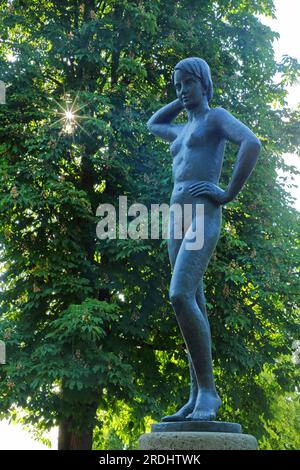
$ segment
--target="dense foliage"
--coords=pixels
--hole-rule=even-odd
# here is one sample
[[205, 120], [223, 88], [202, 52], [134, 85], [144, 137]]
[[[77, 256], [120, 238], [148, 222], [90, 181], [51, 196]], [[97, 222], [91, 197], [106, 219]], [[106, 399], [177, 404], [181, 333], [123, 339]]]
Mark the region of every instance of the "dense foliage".
[[[81, 429], [95, 429], [94, 447], [103, 448], [135, 447], [138, 435], [165, 413], [173, 411], [187, 399], [189, 378], [185, 350], [168, 297], [170, 273], [165, 240], [96, 240], [96, 209], [100, 203], [118, 204], [118, 195], [126, 195], [129, 203], [168, 203], [171, 189], [171, 159], [167, 145], [150, 136], [145, 124], [152, 113], [175, 96], [170, 79], [173, 66], [185, 56], [202, 56], [211, 66], [215, 92], [212, 106], [223, 106], [248, 125], [263, 142], [263, 152], [252, 176], [239, 198], [224, 208], [222, 235], [206, 276], [206, 298], [212, 328], [214, 365], [218, 389], [224, 401], [219, 418], [241, 422], [245, 431], [256, 434], [265, 448], [297, 445], [292, 430], [286, 444], [270, 436], [272, 417], [278, 410], [270, 398], [295, 393], [298, 370], [291, 360], [293, 341], [299, 337], [299, 215], [292, 207], [291, 197], [277, 177], [278, 168], [297, 174], [293, 168], [285, 168], [283, 152], [299, 152], [299, 112], [287, 108], [285, 86], [299, 77], [299, 63], [286, 55], [280, 64], [275, 63], [272, 42], [277, 35], [261, 22], [259, 15], [274, 15], [272, 0], [181, 0], [173, 3], [168, 0], [81, 0], [0, 1], [0, 78], [7, 83], [7, 104], [0, 106], [0, 177], [1, 311], [0, 336], [7, 344], [7, 366], [1, 366], [0, 409], [2, 416], [21, 416], [39, 432], [57, 424], [78, 438]], [[227, 187], [238, 148], [228, 145], [220, 187]], [[78, 116], [74, 123], [64, 117], [64, 110], [72, 108]], [[284, 417], [286, 404], [280, 400], [280, 414]], [[70, 447], [81, 446], [74, 438]], [[276, 85], [273, 79], [280, 72]]]

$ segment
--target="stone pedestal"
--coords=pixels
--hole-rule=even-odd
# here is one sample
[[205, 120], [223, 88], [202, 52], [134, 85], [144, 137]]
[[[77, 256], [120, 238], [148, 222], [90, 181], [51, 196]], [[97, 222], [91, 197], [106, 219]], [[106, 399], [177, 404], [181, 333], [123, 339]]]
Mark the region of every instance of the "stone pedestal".
[[236, 423], [232, 423], [213, 421], [184, 421], [180, 422], [165, 422], [152, 425], [152, 432], [141, 436], [138, 442], [138, 450], [221, 450], [258, 450], [258, 445], [254, 436], [242, 433], [241, 426]]

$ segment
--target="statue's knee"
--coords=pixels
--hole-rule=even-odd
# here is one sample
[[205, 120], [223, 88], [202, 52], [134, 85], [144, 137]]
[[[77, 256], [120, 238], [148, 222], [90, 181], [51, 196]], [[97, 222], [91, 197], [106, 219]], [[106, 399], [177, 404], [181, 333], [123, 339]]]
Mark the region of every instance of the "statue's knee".
[[201, 303], [206, 304], [206, 299], [204, 294], [202, 290], [198, 289], [197, 289], [196, 293], [196, 297]]
[[172, 305], [175, 309], [178, 308], [179, 308], [187, 304], [189, 298], [188, 294], [180, 289], [172, 289], [171, 287], [169, 294], [169, 298]]

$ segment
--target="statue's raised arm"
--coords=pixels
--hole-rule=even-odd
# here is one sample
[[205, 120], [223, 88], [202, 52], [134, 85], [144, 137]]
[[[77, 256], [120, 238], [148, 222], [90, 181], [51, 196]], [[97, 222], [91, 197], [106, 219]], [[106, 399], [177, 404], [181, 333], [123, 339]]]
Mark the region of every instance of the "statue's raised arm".
[[183, 109], [183, 104], [177, 99], [159, 109], [147, 122], [147, 126], [150, 132], [156, 136], [160, 137], [166, 141], [171, 142], [176, 139], [180, 130], [182, 129], [183, 125], [179, 124], [173, 124], [171, 123]]

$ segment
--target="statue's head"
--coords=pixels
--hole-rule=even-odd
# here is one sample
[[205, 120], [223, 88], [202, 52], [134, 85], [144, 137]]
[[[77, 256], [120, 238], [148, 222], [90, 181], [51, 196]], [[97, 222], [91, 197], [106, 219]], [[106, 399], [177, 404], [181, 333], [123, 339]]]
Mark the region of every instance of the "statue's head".
[[192, 100], [194, 104], [205, 96], [208, 102], [210, 101], [213, 95], [213, 87], [209, 65], [202, 59], [195, 57], [191, 57], [182, 60], [177, 63], [172, 74], [172, 80], [175, 87], [178, 98], [182, 100], [182, 95], [187, 101], [183, 100], [186, 107], [189, 107], [190, 100]]

